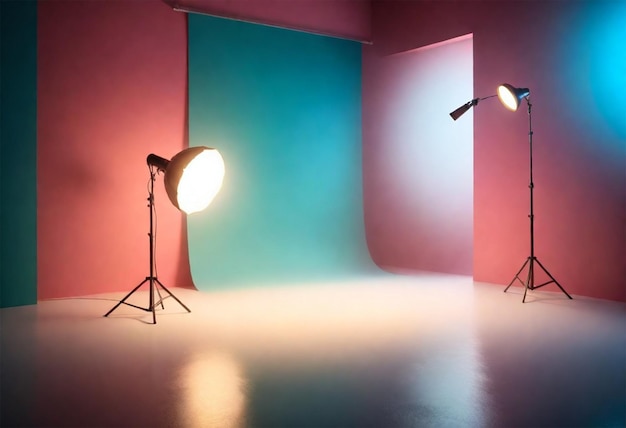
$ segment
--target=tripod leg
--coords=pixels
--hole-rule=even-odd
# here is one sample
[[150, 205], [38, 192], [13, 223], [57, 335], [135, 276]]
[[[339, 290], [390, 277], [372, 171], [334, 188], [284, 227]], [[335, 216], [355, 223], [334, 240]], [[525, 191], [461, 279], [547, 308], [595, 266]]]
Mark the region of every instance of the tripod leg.
[[538, 259], [535, 259], [541, 268], [550, 278], [559, 288], [569, 299], [573, 299], [563, 288], [559, 283], [549, 272], [541, 263]]
[[[164, 308], [165, 310], [163, 302], [163, 298], [160, 292], [159, 287], [154, 286], [159, 298], [159, 302], [163, 310]], [[160, 281], [159, 280], [155, 278], [155, 281], [159, 283], [160, 285]], [[159, 304], [155, 305], [158, 306], [158, 305]]]
[[156, 317], [154, 300], [155, 278], [152, 276], [150, 276], [149, 305], [149, 309], [152, 313], [153, 320], [152, 324], [156, 324]]
[[525, 284], [525, 289], [523, 298], [522, 302], [525, 303], [525, 299], [527, 295], [527, 292], [530, 287], [531, 291], [533, 289], [534, 281], [534, 268], [533, 270], [534, 264], [534, 260], [531, 256], [527, 260], [527, 262], [530, 262], [529, 267], [528, 273], [527, 280]]
[[520, 280], [521, 281], [519, 278], [519, 274], [521, 273], [528, 263], [529, 262], [529, 258], [528, 257], [516, 274], [504, 291], [505, 292], [510, 288], [516, 279]]
[[155, 283], [156, 281], [161, 287], [165, 291], [181, 305], [186, 311], [190, 313], [192, 311], [185, 305], [172, 293], [157, 279], [155, 279]]
[[[153, 302], [151, 302], [151, 307], [153, 322], [153, 324], [156, 324], [156, 315], [155, 306]], [[153, 287], [157, 288], [156, 287], [153, 283], [152, 286]], [[154, 295], [153, 296], [154, 298]]]
[[147, 277], [121, 300], [111, 309], [103, 316], [106, 317], [110, 314], [118, 307], [122, 304], [135, 292], [145, 283], [151, 279]]

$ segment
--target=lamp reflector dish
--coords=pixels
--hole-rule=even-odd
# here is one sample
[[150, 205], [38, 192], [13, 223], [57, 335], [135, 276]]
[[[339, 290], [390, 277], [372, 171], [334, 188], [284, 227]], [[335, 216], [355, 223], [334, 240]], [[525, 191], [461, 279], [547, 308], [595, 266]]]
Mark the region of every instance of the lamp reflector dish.
[[206, 150], [197, 155], [184, 169], [178, 185], [178, 193], [177, 198], [180, 209], [188, 214], [204, 210], [211, 202], [221, 188], [222, 183], [225, 171], [223, 160], [218, 151], [214, 150]]
[[225, 171], [224, 163], [221, 154], [215, 149], [202, 146], [187, 148], [174, 156], [167, 167], [165, 174], [165, 185], [168, 196], [173, 204], [183, 212], [190, 214], [204, 210], [212, 201], [221, 188]]
[[521, 100], [528, 96], [530, 92], [528, 88], [517, 88], [505, 83], [498, 86], [497, 90], [497, 94], [502, 104], [508, 109], [512, 111], [516, 111], [521, 103]]

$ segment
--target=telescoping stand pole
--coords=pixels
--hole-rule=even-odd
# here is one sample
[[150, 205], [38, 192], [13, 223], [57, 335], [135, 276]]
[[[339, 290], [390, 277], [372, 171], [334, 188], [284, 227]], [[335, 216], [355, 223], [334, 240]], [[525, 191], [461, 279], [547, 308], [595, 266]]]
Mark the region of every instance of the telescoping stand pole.
[[[163, 300], [168, 297], [171, 297], [179, 303], [187, 312], [191, 312], [189, 308], [185, 305], [159, 281], [156, 275], [154, 251], [155, 251], [155, 246], [154, 208], [154, 185], [156, 174], [159, 171], [150, 166], [150, 175], [148, 205], [150, 212], [150, 229], [148, 234], [149, 238], [150, 252], [149, 250], [150, 266], [149, 275], [111, 309], [103, 317], [108, 317], [113, 311], [123, 304], [137, 308], [152, 313], [153, 324], [156, 324], [156, 307], [160, 305], [163, 310], [164, 308]], [[149, 303], [147, 307], [139, 306], [125, 301], [146, 283], [149, 283]], [[164, 299], [159, 291], [159, 287], [164, 290], [167, 294]], [[159, 298], [155, 303], [155, 290]]]
[[[517, 279], [524, 287], [524, 294], [522, 302], [525, 302], [528, 290], [534, 290], [554, 282], [569, 299], [573, 299], [563, 288], [559, 283], [541, 263], [535, 255], [534, 248], [534, 204], [533, 193], [534, 189], [533, 174], [533, 144], [532, 115], [531, 111], [532, 105], [528, 97], [526, 97], [528, 107], [529, 125], [530, 168], [530, 181], [529, 185], [530, 193], [530, 212], [529, 216], [530, 222], [530, 254], [512, 280], [503, 292], [506, 292]], [[535, 265], [538, 265], [551, 280], [535, 286]], [[528, 265], [528, 270], [525, 282], [519, 276]]]

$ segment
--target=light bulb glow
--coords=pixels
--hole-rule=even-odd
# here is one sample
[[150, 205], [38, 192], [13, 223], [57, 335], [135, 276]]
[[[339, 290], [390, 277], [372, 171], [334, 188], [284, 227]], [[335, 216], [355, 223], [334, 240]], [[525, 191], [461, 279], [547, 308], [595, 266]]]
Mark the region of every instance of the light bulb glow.
[[183, 170], [177, 189], [177, 200], [180, 209], [186, 213], [190, 214], [204, 210], [209, 205], [221, 188], [225, 171], [225, 167], [222, 157], [216, 149], [207, 149], [198, 154]]
[[503, 105], [508, 109], [512, 111], [516, 111], [519, 105], [518, 99], [515, 95], [509, 88], [504, 85], [500, 85], [497, 89], [498, 96]]

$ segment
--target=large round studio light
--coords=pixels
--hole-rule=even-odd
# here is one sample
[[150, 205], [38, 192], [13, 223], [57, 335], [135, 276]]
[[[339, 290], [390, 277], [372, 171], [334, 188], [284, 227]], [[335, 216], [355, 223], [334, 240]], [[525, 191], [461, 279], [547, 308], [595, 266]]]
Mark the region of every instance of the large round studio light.
[[[158, 280], [156, 273], [155, 251], [156, 247], [156, 236], [154, 192], [154, 182], [159, 171], [164, 172], [164, 182], [167, 194], [172, 204], [185, 213], [189, 214], [203, 210], [208, 206], [221, 188], [225, 171], [224, 162], [218, 150], [208, 147], [200, 146], [186, 149], [178, 153], [170, 161], [151, 153], [147, 158], [150, 175], [148, 190], [148, 206], [150, 214], [149, 243], [149, 253], [150, 273], [146, 278], [104, 315], [106, 318], [122, 304], [152, 313], [152, 324], [156, 324], [156, 309], [159, 305], [164, 310], [164, 299], [171, 297], [179, 303], [188, 313], [192, 311]], [[126, 301], [147, 282], [149, 286], [149, 298], [147, 308]], [[162, 295], [160, 289], [168, 295]]]
[[500, 85], [497, 89], [497, 93], [498, 97], [504, 106], [508, 109], [512, 111], [516, 111], [521, 103], [521, 100], [528, 96], [529, 96], [530, 92], [528, 88], [516, 88], [509, 84], [505, 83]]
[[217, 149], [200, 146], [186, 149], [178, 153], [170, 161], [151, 153], [147, 159], [148, 164], [157, 168], [165, 173], [164, 182], [167, 194], [172, 204], [185, 213], [190, 214], [204, 210], [209, 205], [221, 188], [225, 171], [224, 161]]

